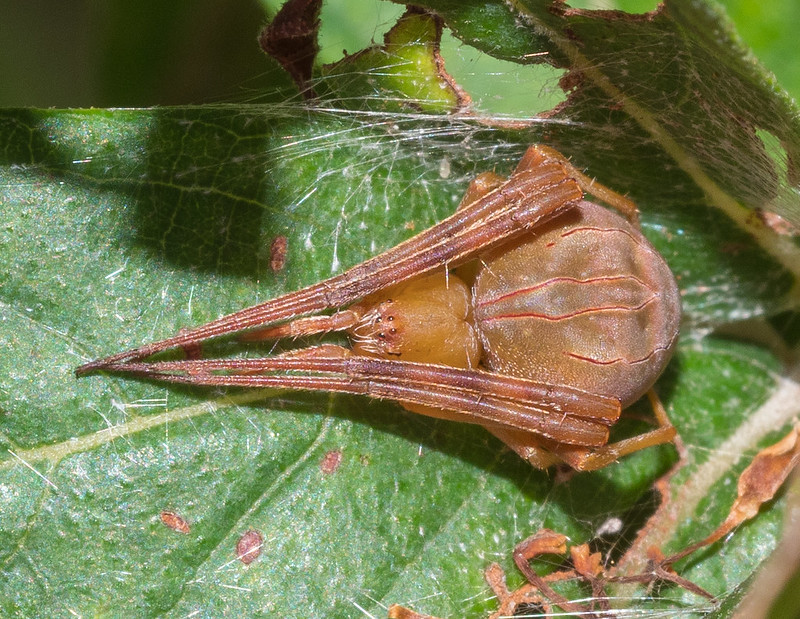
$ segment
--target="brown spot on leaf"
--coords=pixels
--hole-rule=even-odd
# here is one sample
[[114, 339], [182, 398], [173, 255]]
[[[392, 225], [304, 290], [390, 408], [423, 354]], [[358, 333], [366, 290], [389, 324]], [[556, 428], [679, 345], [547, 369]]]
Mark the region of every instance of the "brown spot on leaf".
[[190, 534], [190, 524], [182, 517], [176, 513], [171, 511], [162, 511], [160, 514], [160, 518], [163, 524], [169, 528], [182, 534]]
[[275, 273], [279, 272], [283, 269], [285, 265], [288, 247], [288, 240], [286, 236], [277, 236], [270, 245], [270, 268]]
[[582, 71], [572, 70], [563, 75], [558, 82], [560, 88], [566, 93], [568, 93], [576, 89], [582, 85], [585, 79], [585, 75]]
[[339, 468], [342, 458], [342, 450], [332, 450], [327, 452], [320, 462], [320, 470], [325, 474], [331, 474]]
[[261, 552], [263, 545], [263, 536], [258, 530], [250, 529], [243, 534], [236, 543], [236, 551], [237, 557], [243, 564], [248, 565], [257, 559]]

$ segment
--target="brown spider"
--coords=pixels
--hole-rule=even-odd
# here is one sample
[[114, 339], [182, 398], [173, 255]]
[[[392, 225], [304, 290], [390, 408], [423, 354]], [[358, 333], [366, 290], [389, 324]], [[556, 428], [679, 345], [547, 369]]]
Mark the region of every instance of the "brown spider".
[[[669, 360], [677, 338], [681, 312], [677, 284], [665, 262], [638, 229], [636, 207], [628, 199], [586, 177], [555, 150], [532, 145], [507, 180], [489, 172], [475, 178], [456, 213], [401, 244], [334, 277], [157, 342], [88, 363], [77, 369], [78, 376], [100, 370], [199, 385], [273, 387], [353, 393], [397, 401], [412, 412], [482, 425], [538, 469], [563, 462], [580, 471], [600, 468], [631, 452], [671, 440], [676, 432], [663, 414], [657, 413], [661, 427], [642, 435], [609, 444], [609, 430], [622, 410], [649, 390]], [[190, 349], [208, 339], [245, 330], [244, 339], [292, 337], [341, 330], [349, 332], [352, 348], [324, 344], [259, 359], [149, 361], [145, 358], [175, 346]], [[628, 219], [584, 199], [584, 190], [626, 215]], [[338, 310], [329, 315], [310, 315], [327, 310]]]

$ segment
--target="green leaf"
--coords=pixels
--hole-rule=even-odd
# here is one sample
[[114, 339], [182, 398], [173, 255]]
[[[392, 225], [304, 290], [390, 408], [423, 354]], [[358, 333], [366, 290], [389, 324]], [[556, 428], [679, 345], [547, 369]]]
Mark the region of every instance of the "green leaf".
[[[442, 61], [439, 51], [442, 26], [441, 20], [428, 13], [411, 10], [399, 18], [395, 26], [385, 35], [383, 45], [375, 45], [351, 56], [347, 56], [340, 61], [323, 67], [322, 74], [326, 90], [342, 105], [341, 94], [345, 92], [356, 95], [351, 100], [356, 109], [373, 109], [402, 112], [412, 110], [443, 113], [460, 111], [466, 104], [464, 94], [442, 68]], [[374, 104], [369, 102], [370, 95], [375, 98]]]
[[[800, 148], [796, 110], [737, 45], [723, 18], [697, 3], [671, 2], [653, 19], [550, 13], [543, 4], [430, 3], [459, 37], [500, 58], [522, 60], [544, 49], [557, 66], [571, 69], [575, 90], [550, 121], [518, 125], [470, 117], [343, 111], [331, 101], [320, 107], [237, 105], [125, 110], [8, 110], [0, 113], [0, 253], [5, 268], [0, 273], [0, 556], [3, 566], [0, 607], [4, 616], [118, 615], [379, 616], [395, 601], [444, 617], [481, 617], [497, 607], [481, 573], [494, 560], [506, 567], [511, 586], [522, 582], [509, 560], [514, 545], [543, 526], [581, 543], [616, 516], [626, 525], [612, 544], [628, 545], [656, 506], [651, 484], [675, 462], [673, 447], [649, 448], [597, 473], [576, 475], [562, 484], [551, 473], [532, 470], [479, 428], [420, 418], [388, 403], [322, 395], [186, 389], [100, 376], [75, 380], [72, 372], [80, 363], [156, 339], [328, 276], [387, 248], [452, 212], [472, 175], [490, 168], [507, 174], [529, 143], [540, 140], [557, 147], [605, 184], [631, 195], [643, 210], [644, 230], [675, 270], [684, 296], [687, 324], [678, 353], [657, 387], [688, 450], [688, 463], [673, 477], [671, 510], [646, 537], [669, 553], [710, 532], [724, 518], [735, 495], [735, 478], [758, 448], [778, 438], [798, 412], [797, 366], [788, 361], [798, 342], [797, 241], [756, 223], [755, 207], [797, 223], [797, 190], [789, 157]], [[723, 598], [748, 579], [778, 542], [782, 497], [730, 539], [679, 564], [680, 573]], [[654, 599], [624, 589], [619, 603], [639, 610], [703, 608], [704, 601], [675, 588], [663, 588]], [[261, 556], [247, 567], [235, 558], [236, 540], [251, 528], [265, 539]], [[277, 235], [288, 239], [287, 267], [272, 273], [268, 247]], [[621, 436], [646, 429], [647, 406], [639, 406], [615, 431]], [[187, 535], [162, 525], [160, 512], [175, 511], [191, 525]], [[334, 92], [343, 100], [364, 93], [344, 83]], [[337, 451], [342, 461], [333, 473], [321, 464]], [[421, 97], [401, 84], [391, 96]]]

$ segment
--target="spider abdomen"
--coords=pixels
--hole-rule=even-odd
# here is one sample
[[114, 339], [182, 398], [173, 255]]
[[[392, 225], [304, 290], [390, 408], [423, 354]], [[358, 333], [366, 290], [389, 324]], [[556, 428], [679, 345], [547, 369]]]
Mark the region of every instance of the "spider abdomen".
[[662, 372], [671, 355], [677, 337], [681, 315], [680, 298], [675, 279], [663, 259], [641, 233], [625, 219], [601, 206], [585, 201], [577, 207], [537, 228], [533, 236], [484, 257], [473, 288], [474, 318], [484, 346], [484, 362], [494, 371], [556, 384], [570, 384], [590, 392], [617, 397], [625, 407], [640, 397]]

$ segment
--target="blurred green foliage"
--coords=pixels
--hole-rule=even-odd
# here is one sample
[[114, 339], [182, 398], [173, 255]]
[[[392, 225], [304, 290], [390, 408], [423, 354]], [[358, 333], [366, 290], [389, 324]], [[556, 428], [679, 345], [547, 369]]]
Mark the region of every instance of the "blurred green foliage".
[[[225, 101], [264, 101], [277, 87], [280, 93], [292, 92], [282, 71], [261, 53], [255, 41], [260, 28], [281, 4], [281, 0], [234, 0], [223, 3], [212, 0], [177, 0], [167, 3], [145, 0], [133, 3], [111, 0], [100, 3], [84, 0], [67, 3], [33, 2], [3, 2], [3, 27], [0, 31], [0, 73], [3, 77], [0, 93], [0, 107], [99, 107], [213, 103]], [[767, 4], [756, 0], [721, 0], [741, 36], [767, 68], [776, 75], [778, 83], [796, 99], [800, 97], [800, 64], [797, 60], [795, 31], [800, 22], [800, 4], [793, 0], [776, 0]], [[510, 76], [520, 68], [490, 58], [447, 38], [443, 44], [448, 68], [488, 110], [514, 113], [521, 107], [513, 102], [520, 89], [530, 93], [530, 79], [540, 79], [545, 86], [542, 110], [558, 99], [553, 72], [540, 68], [539, 78], [531, 78], [532, 68]], [[404, 8], [396, 4], [374, 0], [335, 0], [324, 4], [320, 62], [334, 62], [344, 49], [353, 52], [381, 38]], [[572, 6], [588, 8], [614, 8], [634, 12], [648, 11], [656, 5], [652, 0], [587, 0], [569, 2]], [[491, 95], [502, 77], [502, 99]]]

